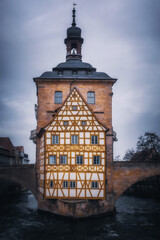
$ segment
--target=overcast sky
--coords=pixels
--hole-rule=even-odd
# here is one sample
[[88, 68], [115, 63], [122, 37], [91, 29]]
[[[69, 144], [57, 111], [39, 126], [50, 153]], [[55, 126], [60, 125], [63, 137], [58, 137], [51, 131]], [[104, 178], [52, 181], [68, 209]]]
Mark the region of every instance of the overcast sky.
[[[146, 131], [155, 132], [160, 135], [160, 0], [77, 0], [77, 19], [76, 17], [77, 26], [81, 28], [84, 41], [82, 52], [84, 62], [88, 62], [99, 71], [105, 72], [112, 77], [119, 78], [113, 89], [113, 127], [117, 134], [118, 140], [114, 145], [114, 155], [123, 155], [128, 148], [135, 148], [138, 136], [143, 135]], [[0, 109], [1, 113], [0, 122], [0, 136], [6, 136], [10, 137], [14, 145], [23, 145], [33, 163], [35, 159], [35, 145], [29, 140], [30, 130], [35, 129], [36, 125], [34, 110], [34, 105], [37, 101], [36, 96], [36, 88], [32, 78], [39, 76], [45, 71], [49, 71], [59, 63], [65, 61], [66, 52], [64, 42], [66, 35], [66, 29], [71, 26], [72, 18], [72, 0], [0, 0], [0, 62]]]

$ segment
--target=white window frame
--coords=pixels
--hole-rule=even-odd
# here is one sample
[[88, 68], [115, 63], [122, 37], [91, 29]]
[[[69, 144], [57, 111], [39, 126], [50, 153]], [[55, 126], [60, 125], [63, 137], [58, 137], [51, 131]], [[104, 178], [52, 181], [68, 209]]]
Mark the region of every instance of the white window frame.
[[49, 165], [56, 165], [56, 155], [49, 155]]
[[81, 121], [81, 125], [83, 126], [86, 126], [86, 121]]
[[73, 105], [72, 108], [73, 111], [77, 111], [77, 105]]
[[67, 155], [60, 155], [60, 164], [64, 165], [67, 164]]
[[[61, 104], [62, 102], [62, 91], [55, 91], [55, 104]], [[58, 95], [59, 95], [59, 96], [58, 97]]]
[[64, 121], [64, 126], [68, 126], [68, 121]]
[[52, 144], [59, 144], [59, 135], [52, 135]]
[[93, 156], [93, 165], [100, 165], [101, 160], [100, 156]]
[[63, 188], [68, 188], [68, 181], [63, 181]]
[[98, 189], [98, 182], [94, 181], [92, 181], [91, 184], [91, 188], [94, 189]]
[[70, 181], [70, 188], [76, 188], [76, 181]]
[[87, 103], [90, 104], [95, 104], [95, 92], [93, 91], [88, 91], [87, 94]]
[[76, 155], [76, 164], [79, 165], [83, 165], [83, 156], [81, 155]]
[[96, 135], [92, 135], [91, 138], [91, 144], [96, 145], [98, 145], [98, 136]]
[[78, 144], [78, 135], [71, 135], [71, 144]]

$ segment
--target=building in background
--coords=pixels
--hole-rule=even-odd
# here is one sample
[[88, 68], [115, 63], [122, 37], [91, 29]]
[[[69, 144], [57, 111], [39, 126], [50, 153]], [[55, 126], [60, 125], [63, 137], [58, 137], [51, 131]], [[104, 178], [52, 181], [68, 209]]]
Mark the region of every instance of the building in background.
[[16, 165], [25, 164], [29, 164], [28, 153], [27, 155], [24, 151], [24, 147], [22, 146], [14, 146], [11, 141], [10, 138], [6, 137], [0, 137], [0, 165]]

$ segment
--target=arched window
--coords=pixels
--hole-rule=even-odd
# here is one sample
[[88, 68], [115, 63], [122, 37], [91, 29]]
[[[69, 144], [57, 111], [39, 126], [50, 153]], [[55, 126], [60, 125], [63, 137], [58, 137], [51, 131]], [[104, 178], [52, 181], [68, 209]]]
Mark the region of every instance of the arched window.
[[55, 103], [57, 104], [61, 104], [62, 102], [62, 91], [56, 91], [55, 94]]
[[77, 44], [76, 43], [72, 43], [71, 48], [71, 54], [77, 54]]
[[88, 92], [87, 93], [87, 102], [90, 104], [95, 104], [95, 92], [91, 91], [90, 91]]

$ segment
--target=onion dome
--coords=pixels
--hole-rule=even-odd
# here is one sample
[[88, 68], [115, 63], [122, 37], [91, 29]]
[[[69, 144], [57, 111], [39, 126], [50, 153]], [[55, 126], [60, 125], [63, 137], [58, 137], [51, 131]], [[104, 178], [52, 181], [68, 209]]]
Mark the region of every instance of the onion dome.
[[73, 13], [72, 18], [73, 16], [72, 26], [67, 29], [67, 37], [64, 41], [66, 45], [67, 49], [67, 53], [66, 58], [67, 61], [71, 59], [74, 60], [80, 60], [82, 59], [81, 50], [82, 45], [83, 41], [83, 38], [81, 38], [81, 29], [78, 27], [76, 27], [76, 22], [75, 17], [76, 17], [75, 13], [76, 13], [75, 7], [74, 6], [72, 11]]

